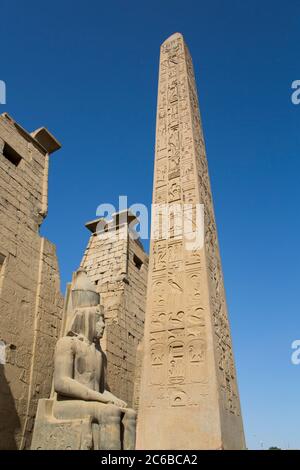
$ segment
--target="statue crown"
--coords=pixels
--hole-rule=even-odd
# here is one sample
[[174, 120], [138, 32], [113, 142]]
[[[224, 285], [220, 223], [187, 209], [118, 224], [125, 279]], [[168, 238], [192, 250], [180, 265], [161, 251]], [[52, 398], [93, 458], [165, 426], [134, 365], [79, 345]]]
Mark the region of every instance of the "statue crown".
[[100, 294], [96, 291], [95, 287], [89, 279], [86, 270], [81, 268], [76, 271], [74, 278], [74, 281], [72, 289], [72, 302], [73, 308], [80, 308], [85, 307], [98, 306], [100, 302]]

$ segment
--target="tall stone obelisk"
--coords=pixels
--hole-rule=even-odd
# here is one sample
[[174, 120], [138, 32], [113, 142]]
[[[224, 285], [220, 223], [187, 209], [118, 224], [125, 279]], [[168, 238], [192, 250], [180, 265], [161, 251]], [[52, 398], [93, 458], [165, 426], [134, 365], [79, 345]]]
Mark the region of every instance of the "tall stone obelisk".
[[199, 224], [197, 217], [197, 207], [204, 207], [204, 243], [192, 246], [186, 241], [183, 226], [174, 229], [174, 216], [168, 227], [168, 237], [161, 229], [162, 221], [152, 227], [144, 344], [144, 351], [137, 439], [137, 449], [245, 449], [245, 443], [228, 319], [212, 198], [195, 82], [191, 57], [181, 34], [175, 33], [161, 45], [158, 96], [153, 204], [167, 205], [170, 209], [192, 205], [192, 228]]

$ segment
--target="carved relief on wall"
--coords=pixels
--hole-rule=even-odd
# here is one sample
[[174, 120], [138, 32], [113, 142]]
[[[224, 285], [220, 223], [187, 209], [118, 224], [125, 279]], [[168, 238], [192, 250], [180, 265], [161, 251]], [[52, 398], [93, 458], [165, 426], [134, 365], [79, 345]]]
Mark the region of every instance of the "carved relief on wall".
[[184, 182], [184, 183], [192, 181], [194, 177], [194, 167], [191, 159], [187, 159], [182, 161], [182, 182]]
[[161, 241], [161, 242], [158, 241], [153, 243], [153, 272], [158, 271], [165, 270], [167, 266], [167, 246], [165, 241]]
[[150, 331], [152, 332], [165, 330], [167, 326], [167, 321], [168, 317], [165, 311], [163, 310], [159, 309], [157, 310], [153, 310], [151, 313], [151, 318]]
[[171, 239], [178, 240], [182, 240], [183, 230], [184, 227], [183, 222], [183, 208], [180, 200], [178, 200], [168, 204], [168, 238]]
[[180, 328], [184, 328], [184, 325], [185, 315], [183, 310], [174, 309], [176, 310], [169, 312], [168, 317], [168, 326], [169, 330]]
[[188, 265], [200, 264], [200, 268], [202, 264], [201, 258], [203, 255], [203, 249], [197, 249], [195, 250], [186, 250], [185, 253], [185, 264]]
[[169, 129], [175, 128], [175, 126], [178, 126], [178, 107], [177, 103], [173, 104], [168, 104], [168, 117]]
[[166, 281], [164, 277], [156, 277], [152, 279], [151, 292], [151, 297], [153, 309], [158, 310], [164, 310], [166, 307]]
[[155, 194], [155, 204], [165, 204], [167, 200], [167, 188], [165, 187], [158, 189]]
[[169, 40], [169, 41], [162, 44], [161, 49], [161, 54], [164, 55], [164, 54], [168, 55], [168, 58], [172, 58], [175, 53], [178, 57], [184, 51], [183, 46], [182, 39], [178, 38], [174, 38], [173, 40]]
[[204, 327], [206, 322], [205, 319], [205, 311], [204, 307], [197, 304], [189, 307], [188, 306], [186, 318], [186, 322], [188, 326], [194, 325], [198, 325], [199, 326]]
[[178, 177], [176, 180], [172, 180], [169, 184], [168, 191], [168, 198], [169, 202], [172, 202], [177, 201], [181, 199], [181, 190], [180, 181]]
[[[168, 103], [174, 104], [175, 103], [178, 101], [178, 86], [177, 79], [175, 78], [169, 82], [168, 85]], [[176, 71], [174, 71], [174, 75], [176, 76]]]
[[[232, 413], [238, 413], [238, 396], [236, 388], [234, 367], [218, 249], [216, 230], [205, 150], [192, 64], [188, 51], [183, 49], [182, 38], [177, 38], [163, 45], [161, 50], [160, 83], [158, 112], [155, 187], [154, 203], [184, 204], [194, 205], [199, 202], [205, 204], [205, 248], [190, 251], [185, 249], [183, 240], [175, 237], [177, 223], [171, 210], [169, 214], [169, 225], [168, 240], [161, 244], [155, 242], [153, 256], [153, 272], [158, 277], [153, 280], [151, 291], [151, 377], [149, 385], [153, 396], [151, 407], [199, 406], [205, 400], [210, 390], [208, 369], [208, 365], [212, 359], [208, 354], [208, 344], [207, 329], [213, 326], [217, 348], [217, 363], [225, 409]], [[193, 231], [196, 223], [196, 213], [194, 209], [191, 213]], [[210, 285], [207, 292], [206, 264], [207, 266]], [[184, 53], [187, 58], [187, 71], [185, 64]], [[160, 273], [166, 273], [159, 278]]]
[[[184, 73], [184, 68], [180, 67], [182, 68], [178, 68], [178, 74], [180, 78], [179, 77], [178, 84], [178, 91], [180, 103], [181, 104], [180, 108], [181, 112], [180, 114], [187, 110], [186, 102], [187, 96], [187, 82]], [[185, 107], [184, 105], [185, 102]]]
[[151, 391], [152, 399], [149, 404], [148, 407], [152, 408], [156, 407], [164, 409], [168, 407], [187, 406], [197, 406], [204, 402], [208, 394], [208, 389], [207, 384], [202, 384], [198, 383], [196, 384], [180, 385], [176, 385], [165, 387], [155, 386], [151, 386]]
[[201, 382], [205, 383], [208, 379], [207, 358], [207, 345], [205, 339], [199, 338], [190, 341], [187, 346], [188, 352], [188, 357], [189, 377], [192, 382]]
[[164, 112], [160, 112], [159, 115], [160, 117], [157, 128], [157, 132], [156, 149], [158, 157], [159, 159], [160, 153], [160, 152], [167, 148], [167, 120]]
[[169, 402], [169, 406], [173, 407], [182, 406], [187, 406], [188, 404], [188, 397], [187, 393], [183, 390], [177, 387], [175, 388], [169, 389], [169, 395], [170, 399]]
[[177, 156], [179, 156], [180, 148], [180, 139], [178, 129], [178, 123], [176, 123], [169, 129], [168, 144], [168, 150], [169, 158]]
[[161, 385], [165, 383], [166, 361], [166, 347], [165, 349], [166, 333], [164, 332], [156, 332], [158, 333], [153, 332], [150, 336], [150, 352], [151, 362], [150, 379], [150, 383], [156, 385]]
[[193, 187], [184, 187], [183, 190], [183, 200], [184, 204], [194, 204], [197, 202], [196, 199], [196, 195], [195, 188]]
[[201, 295], [201, 274], [199, 270], [201, 268], [197, 267], [198, 268], [190, 271], [187, 271], [187, 281], [186, 285], [188, 298], [189, 299], [189, 303], [195, 303], [200, 305], [202, 300]]
[[168, 358], [168, 382], [172, 384], [180, 384], [184, 382], [185, 378], [185, 346], [183, 341], [174, 341], [169, 345]]
[[168, 273], [168, 295], [169, 293], [168, 303], [170, 311], [180, 310], [184, 310], [184, 299], [185, 299], [183, 287], [184, 285], [184, 273], [179, 271], [175, 271], [169, 270]]
[[[217, 256], [214, 261], [210, 260], [210, 265], [211, 280], [213, 292], [212, 299], [212, 308], [213, 322], [217, 346], [216, 350], [219, 373], [224, 409], [236, 415], [240, 415], [240, 408], [236, 382], [234, 363], [232, 351], [230, 334], [224, 293], [222, 275], [219, 259]], [[215, 243], [212, 247], [216, 249]]]
[[170, 84], [177, 76], [177, 68], [175, 63], [174, 66], [170, 67], [169, 66], [168, 73], [168, 83]]
[[183, 267], [183, 249], [182, 242], [181, 240], [177, 242], [169, 242], [168, 245], [168, 267], [171, 269], [176, 269], [177, 271], [181, 271]]
[[[182, 123], [182, 127], [181, 146], [181, 150], [182, 160], [189, 160], [193, 154], [193, 145], [192, 140], [191, 133], [189, 129], [189, 124], [187, 123]], [[187, 129], [185, 133], [185, 128]]]
[[156, 167], [156, 177], [155, 181], [156, 187], [160, 187], [166, 185], [167, 181], [167, 159], [165, 158], [161, 158], [163, 159], [158, 160]]
[[180, 159], [179, 152], [178, 154], [170, 157], [169, 160], [169, 170], [168, 179], [170, 180], [176, 178], [180, 176]]

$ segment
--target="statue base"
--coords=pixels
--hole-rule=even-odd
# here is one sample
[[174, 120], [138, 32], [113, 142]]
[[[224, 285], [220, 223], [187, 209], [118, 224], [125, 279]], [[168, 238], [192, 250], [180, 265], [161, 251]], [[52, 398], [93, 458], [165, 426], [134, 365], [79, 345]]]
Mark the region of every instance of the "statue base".
[[92, 424], [91, 417], [87, 416], [87, 418], [67, 420], [59, 420], [54, 417], [52, 412], [54, 403], [54, 399], [43, 399], [39, 400], [35, 423], [33, 437], [31, 446], [31, 450], [89, 450], [93, 449], [93, 443]]

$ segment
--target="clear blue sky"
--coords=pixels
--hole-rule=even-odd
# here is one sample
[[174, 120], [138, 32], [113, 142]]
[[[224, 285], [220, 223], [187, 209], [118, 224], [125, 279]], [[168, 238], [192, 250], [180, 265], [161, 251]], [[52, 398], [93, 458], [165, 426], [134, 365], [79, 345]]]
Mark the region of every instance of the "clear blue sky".
[[299, 400], [300, 366], [291, 365], [291, 341], [300, 338], [300, 271], [299, 236], [300, 106], [293, 105], [290, 98], [292, 81], [299, 79], [300, 1], [223, 0], [97, 1], [54, 0], [50, 2], [1, 0], [0, 79], [7, 83], [7, 105], [0, 105], [0, 112], [7, 111], [29, 131], [46, 125], [63, 144], [63, 149], [51, 157], [49, 192], [49, 214], [41, 232], [57, 245], [63, 288], [79, 263], [89, 236], [83, 223], [94, 218], [97, 205], [103, 202], [117, 203], [119, 193], [128, 195], [129, 203], [140, 202], [151, 205], [159, 44], [174, 31], [182, 32], [192, 54], [198, 87], [221, 249], [247, 443], [250, 448], [273, 445], [300, 448], [300, 405]]

